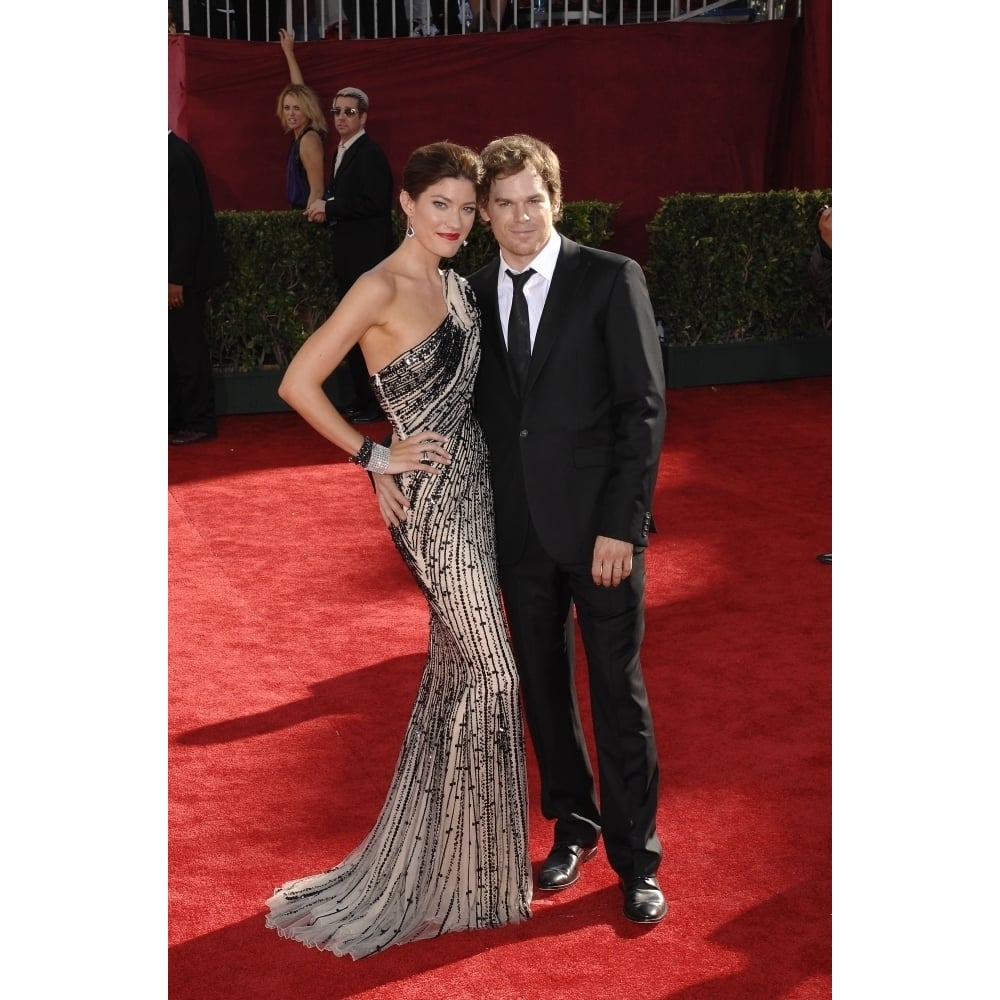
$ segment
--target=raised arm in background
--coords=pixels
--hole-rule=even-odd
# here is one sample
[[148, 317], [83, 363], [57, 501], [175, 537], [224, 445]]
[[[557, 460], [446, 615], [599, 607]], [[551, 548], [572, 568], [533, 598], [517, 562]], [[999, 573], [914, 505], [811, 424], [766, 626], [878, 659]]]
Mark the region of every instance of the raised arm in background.
[[318, 96], [306, 85], [294, 51], [295, 37], [294, 32], [279, 28], [279, 40], [289, 71], [290, 84], [283, 92], [280, 111], [286, 131], [292, 132], [298, 141], [297, 157], [306, 178], [309, 188], [308, 195], [300, 207], [304, 208], [316, 200], [322, 198], [325, 190], [323, 141], [327, 132], [326, 120], [322, 113]]
[[294, 32], [283, 29], [278, 30], [280, 44], [285, 56], [288, 67], [290, 83], [301, 86], [305, 84], [294, 50], [295, 37]]

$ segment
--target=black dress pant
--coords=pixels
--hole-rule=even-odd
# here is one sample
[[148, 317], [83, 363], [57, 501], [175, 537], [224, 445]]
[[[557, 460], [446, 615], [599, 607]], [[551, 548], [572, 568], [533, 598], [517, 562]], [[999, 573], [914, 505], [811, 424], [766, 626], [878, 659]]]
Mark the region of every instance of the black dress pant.
[[168, 432], [187, 431], [201, 431], [211, 434], [216, 434], [216, 423], [213, 376], [209, 352], [204, 333], [206, 293], [184, 289], [184, 306], [168, 311]]
[[[554, 840], [591, 846], [603, 835], [609, 863], [622, 878], [656, 874], [663, 848], [655, 831], [659, 778], [658, 760], [651, 716], [639, 655], [644, 628], [645, 553], [634, 554], [632, 575], [614, 589], [594, 585], [590, 565], [560, 565], [547, 555], [532, 529], [525, 553], [515, 564], [500, 565], [500, 579], [519, 674], [526, 719], [540, 769], [542, 814], [555, 821]], [[572, 657], [568, 648], [566, 620], [571, 601], [575, 606], [586, 655], [600, 788], [599, 806], [579, 713]]]

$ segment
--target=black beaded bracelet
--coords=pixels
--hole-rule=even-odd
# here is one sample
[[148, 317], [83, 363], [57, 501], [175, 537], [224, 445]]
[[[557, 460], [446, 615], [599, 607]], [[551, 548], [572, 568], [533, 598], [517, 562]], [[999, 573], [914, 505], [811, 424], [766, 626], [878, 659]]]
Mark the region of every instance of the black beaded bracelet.
[[356, 454], [349, 456], [348, 461], [366, 468], [371, 458], [374, 446], [374, 442], [369, 437], [365, 436], [362, 444]]

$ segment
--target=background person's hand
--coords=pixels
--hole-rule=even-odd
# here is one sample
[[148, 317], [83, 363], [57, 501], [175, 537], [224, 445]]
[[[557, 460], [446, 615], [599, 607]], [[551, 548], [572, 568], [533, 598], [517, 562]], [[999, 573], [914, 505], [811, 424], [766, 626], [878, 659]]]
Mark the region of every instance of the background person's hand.
[[828, 246], [832, 249], [832, 207], [826, 205], [820, 212], [818, 220], [818, 228], [820, 237], [824, 242]]
[[183, 285], [178, 284], [168, 283], [168, 309], [181, 308], [184, 304], [184, 300]]

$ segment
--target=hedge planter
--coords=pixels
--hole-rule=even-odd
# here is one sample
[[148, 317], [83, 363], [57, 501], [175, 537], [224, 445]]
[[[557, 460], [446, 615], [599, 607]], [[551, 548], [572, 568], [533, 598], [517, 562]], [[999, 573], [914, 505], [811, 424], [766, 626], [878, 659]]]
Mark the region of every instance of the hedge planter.
[[665, 349], [664, 358], [668, 388], [675, 388], [813, 377], [829, 377], [832, 373], [832, 337], [815, 337], [770, 341], [754, 341], [691, 346], [671, 345]]
[[[217, 415], [230, 415], [281, 412], [290, 412], [290, 408], [279, 397], [277, 391], [284, 372], [275, 367], [249, 372], [214, 372], [215, 408]], [[354, 394], [347, 365], [341, 365], [329, 378], [324, 387], [328, 396], [336, 407], [343, 407], [353, 402]]]
[[[306, 223], [299, 212], [286, 211], [216, 212], [227, 265], [226, 279], [210, 291], [206, 316], [206, 337], [214, 370], [258, 374], [273, 368], [283, 369], [312, 332], [332, 313], [338, 301], [327, 227]], [[584, 201], [565, 204], [559, 230], [577, 241], [600, 248], [612, 235], [611, 224], [618, 207], [616, 203]], [[479, 223], [470, 232], [467, 244], [450, 263], [462, 274], [470, 274], [497, 255], [497, 246], [489, 227]], [[397, 243], [404, 238], [403, 218], [399, 212], [392, 213]], [[233, 389], [235, 403], [244, 398], [242, 387]], [[224, 378], [222, 392], [229, 393]]]
[[661, 319], [671, 346], [776, 342], [828, 336], [832, 328], [832, 295], [811, 271], [812, 254], [818, 238], [817, 215], [821, 206], [830, 202], [830, 190], [805, 192], [794, 190], [755, 194], [695, 195], [681, 194], [662, 199], [660, 208], [650, 225], [650, 258], [646, 269], [654, 312]]
[[[790, 339], [783, 341], [753, 342], [688, 346], [669, 346], [663, 352], [668, 387], [672, 389], [700, 386], [814, 377], [829, 377], [832, 372], [832, 339], [827, 337]], [[289, 412], [290, 408], [276, 395], [283, 372], [276, 369], [242, 373], [215, 372], [216, 412], [220, 415]], [[340, 366], [324, 387], [335, 406], [344, 407], [354, 400], [348, 368]]]
[[[680, 387], [831, 375], [832, 295], [813, 275], [810, 263], [817, 236], [816, 219], [819, 208], [830, 201], [830, 189], [720, 195], [680, 194], [665, 198], [650, 225], [650, 257], [645, 269], [654, 311], [665, 331], [667, 386]], [[276, 395], [282, 372], [298, 349], [337, 305], [336, 289], [326, 228], [305, 224], [298, 212], [217, 212], [228, 262], [228, 278], [211, 292], [205, 327], [215, 374], [218, 414], [281, 412], [289, 409]], [[610, 238], [618, 204], [592, 201], [567, 203], [558, 229], [581, 243], [600, 248]], [[497, 255], [496, 243], [488, 226], [477, 225], [452, 263], [460, 273], [468, 274]], [[354, 401], [346, 366], [331, 378], [326, 391], [336, 406]], [[394, 214], [397, 239], [402, 239], [402, 219]]]

